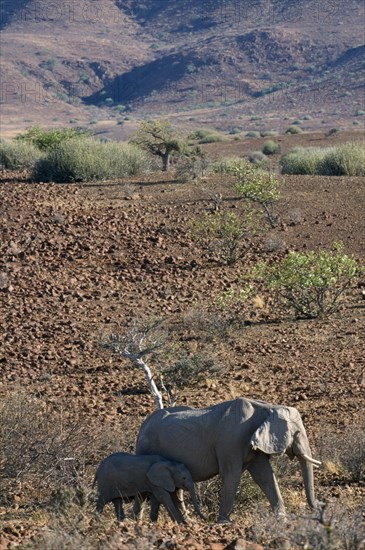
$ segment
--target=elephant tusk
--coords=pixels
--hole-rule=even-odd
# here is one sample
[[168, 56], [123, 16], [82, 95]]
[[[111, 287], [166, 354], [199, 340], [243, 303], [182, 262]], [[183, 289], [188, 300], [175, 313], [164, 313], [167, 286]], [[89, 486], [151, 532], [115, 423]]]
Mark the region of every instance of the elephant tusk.
[[314, 459], [305, 454], [302, 454], [303, 458], [308, 462], [309, 462], [315, 466], [318, 467], [322, 464], [322, 462]]

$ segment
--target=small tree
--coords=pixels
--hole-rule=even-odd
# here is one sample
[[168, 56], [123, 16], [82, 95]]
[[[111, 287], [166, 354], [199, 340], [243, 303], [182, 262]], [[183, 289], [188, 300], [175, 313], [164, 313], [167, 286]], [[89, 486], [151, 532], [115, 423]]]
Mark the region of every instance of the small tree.
[[277, 300], [287, 308], [294, 310], [297, 316], [303, 316], [307, 318], [315, 318], [321, 315], [332, 313], [336, 308], [339, 300], [356, 276], [361, 272], [354, 258], [342, 254], [343, 244], [335, 243], [330, 251], [323, 250], [303, 253], [291, 251], [283, 260], [273, 265], [262, 262], [252, 271], [249, 277], [264, 284], [270, 290], [274, 290]]
[[276, 227], [278, 223], [278, 215], [275, 214], [275, 207], [276, 203], [280, 197], [280, 182], [274, 173], [265, 171], [247, 162], [240, 161], [228, 168], [227, 172], [234, 175], [236, 179], [234, 187], [243, 199], [257, 204], [262, 208], [271, 227]]
[[159, 120], [155, 120], [141, 121], [137, 133], [132, 139], [131, 141], [147, 151], [153, 155], [162, 158], [163, 170], [168, 172], [170, 165], [170, 159], [172, 154], [177, 153], [182, 153], [185, 149], [187, 145], [187, 141], [186, 137], [178, 133], [168, 120]]
[[102, 347], [109, 349], [123, 357], [127, 358], [136, 366], [141, 369], [144, 373], [151, 392], [154, 398], [157, 410], [164, 408], [162, 394], [158, 388], [151, 370], [144, 359], [149, 355], [158, 353], [164, 344], [164, 340], [159, 330], [161, 326], [161, 321], [156, 321], [139, 327], [135, 324], [125, 335], [110, 335], [101, 342]]

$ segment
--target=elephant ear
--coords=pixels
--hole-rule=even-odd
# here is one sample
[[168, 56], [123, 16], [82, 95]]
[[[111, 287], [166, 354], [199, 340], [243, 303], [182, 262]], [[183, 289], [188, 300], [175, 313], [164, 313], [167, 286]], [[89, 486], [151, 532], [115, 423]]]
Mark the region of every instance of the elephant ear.
[[158, 463], [153, 464], [147, 473], [147, 477], [152, 485], [162, 488], [169, 492], [173, 492], [176, 488], [175, 483], [172, 476], [167, 464], [158, 462]]
[[254, 433], [251, 439], [250, 444], [253, 450], [259, 450], [269, 455], [282, 454], [291, 445], [291, 435], [289, 417], [289, 412], [284, 409], [273, 409], [266, 419], [258, 428]]

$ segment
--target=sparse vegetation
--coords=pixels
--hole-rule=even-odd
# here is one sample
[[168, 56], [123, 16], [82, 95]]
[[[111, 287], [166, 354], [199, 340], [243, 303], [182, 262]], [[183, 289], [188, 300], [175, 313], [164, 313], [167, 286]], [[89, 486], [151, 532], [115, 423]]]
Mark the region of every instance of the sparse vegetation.
[[280, 196], [280, 181], [274, 173], [265, 171], [247, 162], [240, 162], [228, 169], [228, 173], [233, 174], [236, 180], [234, 187], [243, 199], [250, 202], [258, 205], [263, 211], [271, 227], [276, 227], [279, 218], [275, 212], [275, 206]]
[[290, 125], [285, 132], [287, 134], [299, 134], [303, 132], [302, 128], [298, 127], [300, 126]]
[[264, 168], [267, 163], [268, 163], [268, 159], [266, 155], [261, 151], [255, 151], [251, 153], [250, 154], [248, 158], [248, 159], [251, 164]]
[[153, 164], [151, 159], [147, 153], [133, 145], [114, 142], [100, 142], [88, 138], [74, 139], [62, 142], [48, 151], [47, 155], [37, 161], [32, 172], [33, 179], [37, 181], [71, 182], [80, 181], [103, 180], [115, 178], [120, 178], [146, 172], [152, 169]]
[[255, 215], [253, 211], [247, 211], [242, 215], [238, 215], [232, 212], [216, 212], [213, 214], [206, 213], [201, 220], [196, 220], [191, 223], [191, 234], [204, 249], [207, 250], [217, 258], [219, 262], [228, 265], [232, 265], [238, 261], [244, 254], [244, 239], [251, 234], [255, 226]]
[[281, 159], [280, 163], [283, 174], [302, 174], [334, 176], [361, 176], [365, 175], [365, 148], [363, 144], [355, 142], [350, 142], [335, 147], [323, 148], [296, 148], [291, 151]]
[[191, 150], [183, 156], [176, 169], [176, 179], [181, 182], [186, 182], [198, 179], [204, 176], [209, 165], [209, 161], [206, 152], [197, 146]]
[[4, 140], [0, 140], [0, 164], [2, 168], [12, 170], [31, 170], [42, 155], [42, 153], [39, 148], [32, 144], [32, 143], [14, 140], [10, 141]]
[[280, 144], [272, 140], [269, 140], [264, 143], [262, 151], [265, 155], [271, 155], [280, 153], [281, 147], [280, 149]]
[[224, 157], [216, 161], [209, 166], [210, 170], [215, 173], [222, 173], [220, 174], [226, 173], [234, 166], [238, 163], [242, 161], [242, 157], [231, 156], [233, 157]]
[[260, 136], [260, 132], [251, 130], [246, 133], [246, 137], [255, 138], [259, 138]]
[[260, 262], [248, 277], [254, 280], [261, 282], [273, 293], [273, 297], [286, 308], [295, 312], [296, 316], [302, 316], [308, 318], [315, 318], [319, 316], [329, 314], [336, 310], [340, 299], [360, 272], [357, 262], [352, 258], [342, 253], [344, 247], [337, 243], [329, 250], [321, 250], [317, 252], [312, 251], [305, 253], [290, 251], [287, 256], [277, 263], [271, 265], [265, 262]]
[[199, 144], [215, 143], [225, 141], [226, 137], [215, 130], [216, 129], [204, 128], [206, 129], [201, 129], [196, 131], [195, 134], [196, 139], [197, 139]]
[[193, 385], [207, 378], [214, 378], [218, 376], [222, 369], [222, 367], [216, 363], [215, 359], [210, 357], [199, 354], [185, 355], [182, 356], [170, 366], [166, 368], [162, 371], [163, 382], [166, 387], [182, 388]]
[[26, 131], [26, 132], [17, 136], [16, 140], [27, 142], [32, 144], [42, 151], [48, 150], [58, 145], [62, 142], [72, 139], [77, 138], [87, 137], [91, 135], [90, 131], [79, 128], [69, 128], [65, 127], [52, 129], [44, 129], [39, 126], [34, 126]]

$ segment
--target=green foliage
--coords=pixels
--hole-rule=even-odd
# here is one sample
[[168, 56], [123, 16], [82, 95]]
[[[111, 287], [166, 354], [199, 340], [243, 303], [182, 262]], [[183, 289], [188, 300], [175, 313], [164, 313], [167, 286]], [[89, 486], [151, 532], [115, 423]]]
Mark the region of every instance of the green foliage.
[[196, 383], [204, 379], [218, 376], [222, 369], [221, 365], [216, 365], [216, 361], [212, 358], [204, 356], [200, 354], [195, 354], [193, 355], [184, 355], [172, 365], [163, 370], [162, 374], [164, 383], [168, 387], [174, 387], [181, 388], [194, 385]]
[[41, 150], [31, 143], [22, 141], [2, 141], [0, 143], [0, 164], [3, 168], [11, 170], [31, 170], [42, 154]]
[[263, 137], [273, 137], [278, 135], [278, 132], [274, 130], [263, 130], [265, 131], [260, 131], [260, 136]]
[[58, 145], [60, 143], [77, 137], [78, 138], [85, 137], [92, 134], [88, 131], [81, 128], [69, 128], [65, 127], [45, 130], [39, 126], [34, 126], [26, 131], [26, 132], [17, 136], [17, 140], [23, 141], [31, 143], [43, 151], [47, 150]]
[[168, 120], [159, 119], [153, 120], [141, 121], [136, 135], [132, 138], [131, 143], [137, 145], [151, 154], [160, 157], [163, 163], [163, 170], [168, 171], [170, 163], [170, 156], [173, 154], [183, 154], [187, 149], [187, 136], [179, 133]]
[[318, 174], [332, 176], [365, 176], [365, 148], [364, 144], [355, 142], [349, 142], [336, 147], [330, 148], [319, 164], [318, 169]]
[[226, 137], [215, 130], [215, 129], [206, 128], [204, 129], [200, 129], [195, 132], [195, 136], [198, 140], [199, 144], [213, 143], [218, 142], [222, 142], [226, 140]]
[[271, 155], [280, 153], [281, 147], [280, 149], [280, 144], [272, 140], [269, 140], [264, 143], [262, 151], [265, 155]]
[[232, 265], [243, 256], [244, 251], [243, 246], [244, 239], [253, 232], [256, 226], [256, 220], [254, 211], [247, 210], [240, 216], [232, 212], [216, 212], [212, 214], [205, 213], [202, 219], [191, 222], [191, 234], [198, 242], [202, 247], [211, 253], [223, 264]]
[[255, 138], [259, 138], [260, 136], [260, 132], [251, 130], [246, 133], [246, 137]]
[[242, 162], [242, 158], [237, 156], [233, 156], [231, 157], [224, 157], [216, 161], [210, 165], [210, 170], [215, 173], [218, 173], [223, 174], [229, 172], [229, 170], [233, 167], [238, 163]]
[[298, 126], [293, 125], [289, 126], [285, 132], [287, 134], [299, 134], [303, 132], [303, 130]]
[[328, 150], [327, 148], [312, 147], [308, 148], [297, 147], [288, 152], [286, 155], [281, 158], [280, 163], [282, 174], [311, 175], [317, 174], [319, 165], [325, 156]]
[[268, 289], [274, 291], [277, 300], [287, 308], [293, 310], [297, 316], [303, 316], [307, 318], [313, 318], [323, 315], [332, 313], [336, 308], [339, 300], [354, 279], [360, 274], [360, 269], [354, 259], [342, 253], [343, 245], [335, 242], [331, 250], [310, 251], [305, 253], [290, 251], [287, 256], [278, 263], [271, 265], [264, 262], [259, 263], [251, 273], [250, 278], [257, 281], [263, 282]]
[[41, 158], [36, 164], [33, 171], [33, 178], [37, 181], [47, 181], [64, 182], [100, 180], [125, 177], [149, 171], [152, 165], [151, 159], [144, 151], [133, 145], [116, 142], [101, 142], [88, 138], [74, 139], [62, 142], [57, 146], [50, 149], [45, 157]]
[[323, 148], [296, 148], [291, 151], [280, 160], [281, 169], [283, 174], [302, 174], [336, 176], [365, 176], [365, 148], [363, 144], [356, 142], [350, 142], [335, 147]]
[[258, 204], [263, 210], [267, 220], [272, 227], [276, 226], [278, 222], [278, 217], [275, 213], [275, 204], [280, 197], [280, 182], [274, 173], [265, 171], [248, 162], [241, 161], [229, 169], [228, 172], [234, 175], [236, 179], [234, 186], [235, 190], [239, 193], [242, 199]]

